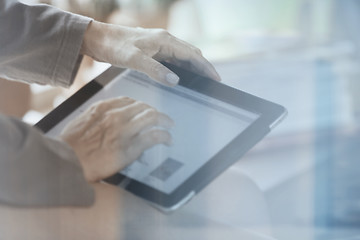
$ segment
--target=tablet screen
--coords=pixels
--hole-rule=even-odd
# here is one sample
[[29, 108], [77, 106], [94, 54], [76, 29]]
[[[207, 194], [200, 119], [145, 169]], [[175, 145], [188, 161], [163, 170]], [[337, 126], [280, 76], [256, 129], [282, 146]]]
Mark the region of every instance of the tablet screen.
[[148, 150], [136, 161], [124, 169], [120, 173], [166, 194], [170, 194], [207, 162], [257, 119], [260, 115], [223, 102], [179, 85], [171, 88], [158, 84], [142, 74], [134, 71], [126, 71], [108, 84], [99, 92], [47, 133], [51, 136], [58, 136], [67, 122], [95, 102], [104, 99], [122, 96], [127, 96], [145, 102], [174, 119], [175, 125], [170, 131], [173, 141], [173, 146], [158, 145]]

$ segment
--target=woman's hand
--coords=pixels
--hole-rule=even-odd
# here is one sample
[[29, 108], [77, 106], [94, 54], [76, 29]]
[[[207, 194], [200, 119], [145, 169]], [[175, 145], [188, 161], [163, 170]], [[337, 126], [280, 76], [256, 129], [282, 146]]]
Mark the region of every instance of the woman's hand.
[[110, 176], [116, 173], [140, 157], [145, 150], [157, 144], [171, 145], [171, 137], [167, 129], [174, 125], [173, 121], [167, 116], [158, 112], [153, 108], [146, 104], [127, 97], [122, 97], [114, 99], [106, 100], [95, 104], [88, 109], [65, 127], [60, 138], [71, 146], [79, 159], [84, 171], [85, 177], [89, 182], [95, 182]]
[[175, 65], [187, 68], [201, 75], [220, 81], [220, 78], [213, 66], [203, 57], [199, 49], [173, 36], [166, 31], [161, 29], [153, 29], [133, 28], [116, 25], [107, 24], [95, 21], [89, 25], [84, 37], [81, 53], [89, 56], [101, 62], [107, 62], [119, 67], [129, 68], [137, 70], [146, 74], [157, 81], [169, 86], [173, 86], [178, 83], [179, 77], [158, 61], [166, 61]]

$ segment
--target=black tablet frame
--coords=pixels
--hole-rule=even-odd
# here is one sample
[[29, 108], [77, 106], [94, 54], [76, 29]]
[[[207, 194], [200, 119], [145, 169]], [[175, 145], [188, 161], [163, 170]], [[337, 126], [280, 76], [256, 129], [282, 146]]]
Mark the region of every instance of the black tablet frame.
[[[189, 194], [193, 192], [197, 193], [240, 158], [259, 141], [279, 122], [286, 116], [286, 109], [282, 106], [260, 98], [218, 82], [195, 74], [168, 63], [163, 63], [180, 77], [179, 85], [197, 92], [211, 97], [248, 111], [259, 115], [259, 118], [255, 121], [235, 138], [183, 183], [170, 194], [166, 194], [135, 180], [128, 178], [120, 173], [118, 173], [104, 181], [116, 185], [120, 185], [125, 180], [124, 188], [132, 193], [153, 203], [165, 209], [170, 209], [186, 198]], [[45, 133], [55, 126], [94, 95], [103, 89], [102, 88], [125, 70], [115, 67], [111, 67], [89, 83], [39, 121], [35, 126]]]

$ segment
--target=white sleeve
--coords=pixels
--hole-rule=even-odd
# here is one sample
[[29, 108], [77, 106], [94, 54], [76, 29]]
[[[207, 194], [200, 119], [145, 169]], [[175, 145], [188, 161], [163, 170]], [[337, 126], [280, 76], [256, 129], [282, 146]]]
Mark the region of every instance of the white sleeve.
[[67, 87], [72, 84], [81, 60], [80, 50], [82, 43], [83, 36], [91, 19], [89, 18], [62, 11], [56, 8], [46, 5], [35, 5], [31, 6], [23, 4], [13, 0], [0, 0], [0, 77], [11, 80], [24, 81], [31, 83], [48, 84]]
[[[12, 80], [20, 80], [32, 83], [48, 84], [64, 86], [69, 86], [73, 80], [81, 59], [79, 53], [84, 33], [91, 19], [64, 12], [46, 5], [40, 5], [28, 6], [13, 0], [0, 0], [0, 77]], [[86, 182], [80, 165], [72, 149], [63, 142], [46, 137], [34, 128], [18, 120], [0, 115], [0, 203], [25, 206], [86, 205], [92, 204], [94, 200], [94, 193], [92, 187]]]
[[58, 140], [47, 138], [38, 130], [16, 119], [6, 117], [0, 114], [0, 203], [18, 206], [57, 206], [61, 205], [84, 206], [92, 204], [94, 200], [94, 192], [92, 186], [88, 184], [84, 177], [82, 169], [73, 150], [64, 143]]

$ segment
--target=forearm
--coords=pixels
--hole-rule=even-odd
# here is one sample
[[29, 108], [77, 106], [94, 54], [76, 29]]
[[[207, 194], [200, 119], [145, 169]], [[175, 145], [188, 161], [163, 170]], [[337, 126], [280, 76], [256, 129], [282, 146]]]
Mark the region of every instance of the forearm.
[[32, 83], [47, 84], [63, 86], [70, 86], [74, 78], [81, 59], [80, 54], [80, 50], [84, 34], [91, 19], [62, 11], [46, 5], [38, 5], [30, 6], [11, 0], [1, 0], [0, 5], [0, 76], [7, 79], [25, 81]]
[[0, 203], [21, 206], [54, 206], [67, 205], [84, 206], [92, 204], [94, 200], [94, 195], [92, 187], [86, 181], [81, 167], [76, 156], [70, 147], [64, 143], [56, 140], [47, 138], [37, 130], [18, 120], [5, 117], [0, 115]]

